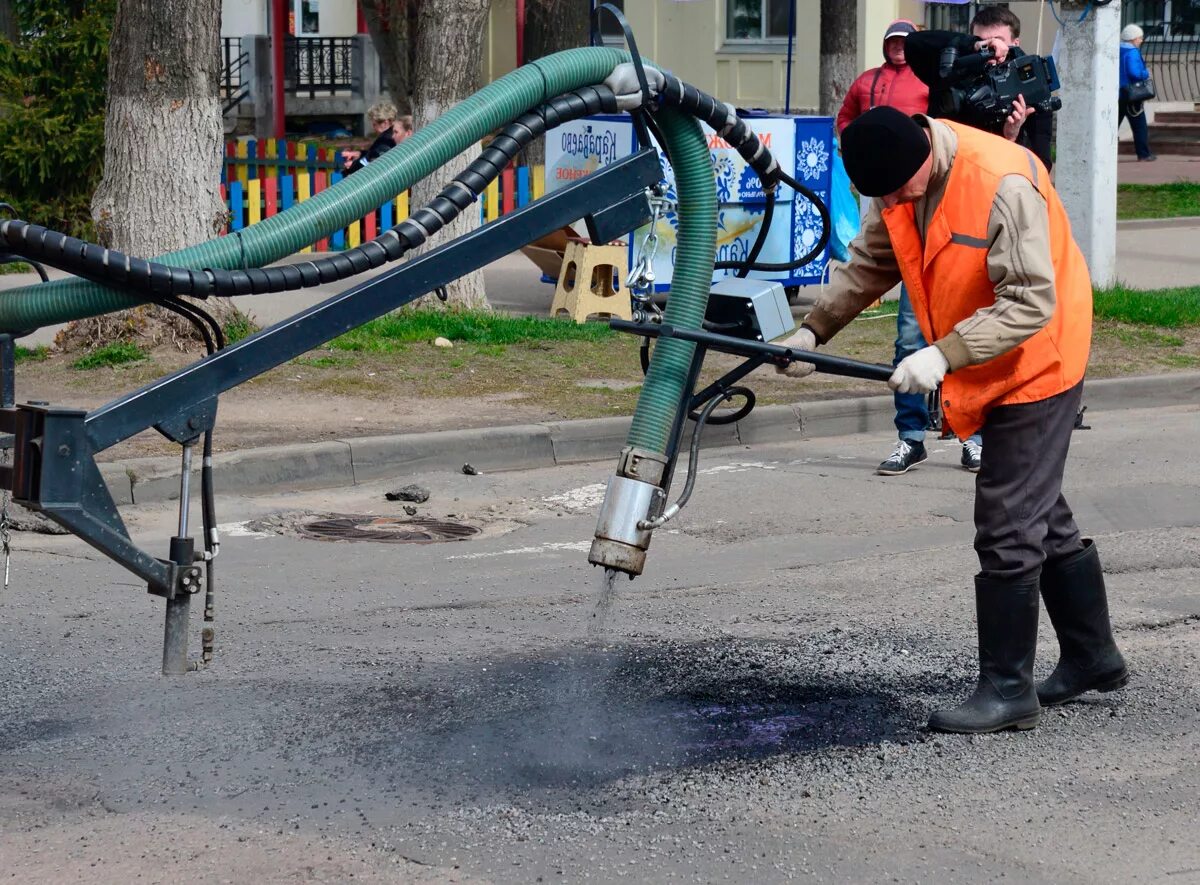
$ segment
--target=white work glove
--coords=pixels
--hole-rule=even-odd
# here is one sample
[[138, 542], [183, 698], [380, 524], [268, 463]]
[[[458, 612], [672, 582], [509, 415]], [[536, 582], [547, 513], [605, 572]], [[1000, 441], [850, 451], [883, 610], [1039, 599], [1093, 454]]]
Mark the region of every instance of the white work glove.
[[901, 393], [927, 393], [937, 388], [948, 371], [949, 363], [940, 349], [934, 345], [930, 345], [903, 359], [896, 368], [889, 380], [889, 386], [894, 390]]
[[[818, 346], [815, 333], [807, 327], [802, 327], [788, 338], [777, 343], [781, 346], [796, 350], [815, 351]], [[794, 378], [802, 378], [807, 376], [815, 370], [814, 365], [806, 362], [792, 361], [785, 365], [776, 364], [776, 373]]]

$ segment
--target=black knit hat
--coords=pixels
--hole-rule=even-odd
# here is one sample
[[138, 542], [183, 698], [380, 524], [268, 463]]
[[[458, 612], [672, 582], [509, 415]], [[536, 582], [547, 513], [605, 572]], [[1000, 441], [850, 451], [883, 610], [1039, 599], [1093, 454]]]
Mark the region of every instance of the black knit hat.
[[881, 106], [869, 110], [857, 118], [844, 129], [841, 136], [842, 154], [847, 173], [861, 195], [878, 198], [893, 193], [907, 183], [920, 168], [931, 152], [930, 141], [922, 127], [912, 118], [893, 107]]

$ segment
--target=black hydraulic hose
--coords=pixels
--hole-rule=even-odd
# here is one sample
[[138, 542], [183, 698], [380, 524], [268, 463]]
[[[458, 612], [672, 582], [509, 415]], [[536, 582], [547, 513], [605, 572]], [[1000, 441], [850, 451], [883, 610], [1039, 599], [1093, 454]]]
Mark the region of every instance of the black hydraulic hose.
[[[202, 630], [202, 661], [206, 664], [212, 661], [215, 636], [215, 582], [214, 563], [219, 547], [219, 539], [216, 531], [215, 498], [213, 475], [213, 431], [210, 427], [204, 432], [201, 474], [201, 500], [206, 589], [203, 616], [205, 626]], [[199, 332], [204, 340], [207, 354], [211, 355], [217, 350], [226, 347], [223, 331], [216, 319], [198, 306], [173, 299], [152, 302], [188, 319]]]
[[[617, 111], [616, 98], [607, 86], [592, 86], [559, 96], [510, 123], [477, 158], [429, 203], [374, 240], [350, 250], [308, 262], [267, 268], [193, 270], [136, 258], [19, 220], [0, 221], [0, 243], [28, 259], [36, 259], [102, 284], [115, 284], [158, 302], [185, 295], [200, 298], [280, 292], [335, 282], [398, 259], [424, 242], [473, 202], [517, 155], [550, 128], [591, 114]], [[822, 218], [822, 235], [811, 251], [792, 262], [775, 264], [753, 261], [717, 264], [717, 269], [791, 271], [813, 260], [826, 247], [831, 229], [828, 210], [817, 195], [781, 170], [771, 154], [731, 106], [668, 75], [661, 97], [708, 123], [739, 152], [758, 175], [769, 194], [780, 180], [812, 201]], [[758, 239], [765, 243], [766, 224]]]
[[723, 102], [670, 74], [663, 72], [665, 81], [660, 94], [663, 99], [706, 123], [733, 147], [756, 172], [766, 188], [779, 179], [781, 170], [774, 158], [732, 106]]
[[[758, 263], [756, 259], [738, 262], [717, 262], [713, 268], [718, 270], [759, 271], [775, 272], [795, 270], [809, 263], [819, 256], [827, 246], [832, 230], [831, 218], [827, 206], [816, 193], [783, 171], [774, 158], [732, 106], [664, 72], [666, 82], [661, 91], [662, 98], [704, 121], [734, 148], [755, 171], [770, 197], [776, 182], [781, 181], [811, 202], [822, 219], [822, 232], [815, 246], [809, 252], [793, 261], [784, 263]], [[764, 233], [769, 225], [765, 220], [759, 237], [765, 242]]]
[[806, 254], [790, 262], [780, 263], [756, 263], [750, 269], [757, 271], [785, 271], [794, 270], [808, 264], [820, 255], [828, 245], [832, 230], [831, 219], [828, 208], [816, 193], [781, 170], [778, 177], [798, 194], [808, 199], [818, 211], [822, 221], [822, 232], [813, 248]]
[[749, 389], [742, 387], [731, 387], [712, 396], [694, 418], [695, 424], [690, 442], [688, 467], [684, 487], [676, 501], [664, 510], [662, 515], [652, 520], [647, 520], [639, 523], [638, 529], [654, 529], [660, 527], [675, 516], [690, 499], [698, 473], [699, 450], [703, 431], [707, 424], [728, 423], [711, 418], [712, 413], [719, 404], [736, 396], [746, 396], [749, 402], [753, 403], [753, 394]]
[[750, 251], [745, 259], [739, 262], [714, 262], [714, 270], [736, 269], [735, 277], [744, 278], [753, 270], [759, 255], [764, 247], [773, 220], [776, 198], [775, 190], [771, 189], [767, 191], [763, 217], [757, 237]]
[[204, 434], [201, 482], [202, 526], [204, 534], [206, 588], [203, 613], [202, 644], [202, 660], [204, 664], [211, 663], [213, 657], [215, 634], [215, 598], [216, 586], [214, 568], [219, 546], [219, 540], [216, 527], [213, 474], [213, 431], [209, 429]]
[[153, 301], [184, 295], [201, 298], [279, 292], [335, 282], [398, 259], [420, 245], [478, 199], [486, 188], [521, 151], [549, 129], [575, 119], [597, 113], [617, 111], [616, 97], [606, 86], [592, 86], [559, 96], [518, 118], [503, 129], [482, 153], [429, 203], [374, 240], [353, 249], [304, 263], [267, 268], [192, 270], [136, 258], [16, 219], [0, 222], [0, 242], [22, 255], [34, 258], [98, 283], [119, 285], [137, 294], [153, 296]]
[[178, 315], [188, 320], [197, 330], [204, 341], [207, 353], [212, 354], [216, 348], [215, 340], [211, 329], [216, 329], [218, 334], [221, 334], [219, 328], [209, 315], [195, 307], [174, 299], [163, 299], [152, 303]]

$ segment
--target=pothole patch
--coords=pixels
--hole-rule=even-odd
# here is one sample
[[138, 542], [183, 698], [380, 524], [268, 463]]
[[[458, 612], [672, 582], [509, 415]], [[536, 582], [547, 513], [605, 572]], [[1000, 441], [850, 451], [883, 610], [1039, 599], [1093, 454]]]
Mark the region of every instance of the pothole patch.
[[291, 512], [272, 515], [245, 523], [247, 533], [288, 536], [310, 540], [366, 542], [401, 544], [427, 544], [453, 542], [499, 536], [520, 527], [520, 523], [510, 520], [481, 519], [451, 514], [444, 516], [402, 516], [313, 512]]
[[302, 537], [319, 540], [336, 541], [368, 541], [388, 543], [434, 543], [466, 540], [481, 533], [481, 529], [468, 523], [420, 517], [400, 517], [353, 515], [343, 515], [303, 522], [296, 527]]

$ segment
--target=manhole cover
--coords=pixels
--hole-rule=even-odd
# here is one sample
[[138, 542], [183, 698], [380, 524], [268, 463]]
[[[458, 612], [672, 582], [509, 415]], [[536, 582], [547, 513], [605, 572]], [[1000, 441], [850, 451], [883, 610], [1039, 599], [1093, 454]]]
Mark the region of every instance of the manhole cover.
[[395, 543], [431, 543], [464, 540], [480, 533], [481, 529], [467, 524], [421, 517], [405, 518], [363, 515], [344, 515], [323, 518], [301, 523], [296, 527], [301, 536], [321, 540], [367, 541]]

